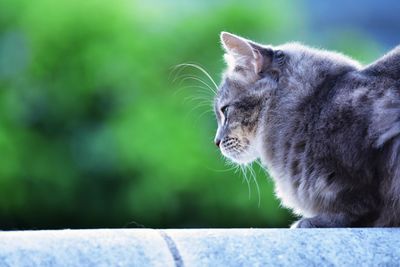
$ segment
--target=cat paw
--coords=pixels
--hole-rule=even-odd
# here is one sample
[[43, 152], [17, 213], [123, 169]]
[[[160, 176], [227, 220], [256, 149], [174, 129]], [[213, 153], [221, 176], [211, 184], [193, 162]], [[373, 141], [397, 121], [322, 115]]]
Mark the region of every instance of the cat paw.
[[298, 228], [298, 225], [300, 220], [297, 221], [292, 224], [291, 223], [290, 229], [294, 229]]
[[304, 219], [301, 219], [292, 224], [290, 228], [292, 229], [301, 228], [314, 228], [318, 227], [313, 224], [311, 219], [307, 218], [302, 218]]

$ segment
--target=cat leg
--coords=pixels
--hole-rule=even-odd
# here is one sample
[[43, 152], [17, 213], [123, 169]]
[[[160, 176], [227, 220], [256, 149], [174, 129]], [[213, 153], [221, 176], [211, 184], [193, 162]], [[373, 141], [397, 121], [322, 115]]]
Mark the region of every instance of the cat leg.
[[331, 228], [350, 227], [352, 226], [352, 222], [354, 222], [353, 218], [350, 216], [346, 216], [343, 214], [322, 214], [314, 217], [308, 218], [303, 218], [295, 222], [290, 228]]
[[357, 190], [352, 190], [345, 187], [342, 187], [340, 192], [335, 195], [337, 196], [324, 207], [320, 207], [319, 213], [313, 217], [301, 219], [292, 226], [292, 228], [331, 228], [354, 227], [365, 227], [372, 226], [378, 217], [380, 213], [381, 206], [379, 196], [377, 193], [377, 186], [370, 184], [365, 185], [358, 185]]
[[308, 218], [303, 218], [292, 224], [291, 228], [332, 228], [355, 227], [372, 227], [378, 218], [380, 214], [379, 210], [371, 209], [362, 213], [354, 214], [356, 213], [326, 213], [318, 215]]

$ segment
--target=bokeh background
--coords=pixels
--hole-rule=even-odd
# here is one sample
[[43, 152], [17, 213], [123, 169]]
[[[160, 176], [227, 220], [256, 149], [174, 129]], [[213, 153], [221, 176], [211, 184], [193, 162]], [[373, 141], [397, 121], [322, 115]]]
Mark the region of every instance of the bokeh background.
[[191, 67], [173, 68], [180, 63], [195, 63], [207, 70], [218, 84], [224, 64], [219, 41], [219, 31], [230, 31], [266, 44], [277, 44], [294, 40], [318, 47], [341, 51], [364, 63], [368, 63], [400, 42], [400, 2], [396, 1], [211, 1], [119, 0], [115, 1], [77, 0], [0, 0], [0, 229], [84, 228], [105, 227], [287, 227], [294, 218], [280, 206], [273, 193], [273, 184], [264, 171], [255, 165], [253, 169], [258, 186], [247, 170], [248, 184], [243, 173], [226, 163], [212, 142], [216, 125], [211, 109], [213, 83], [202, 72]]

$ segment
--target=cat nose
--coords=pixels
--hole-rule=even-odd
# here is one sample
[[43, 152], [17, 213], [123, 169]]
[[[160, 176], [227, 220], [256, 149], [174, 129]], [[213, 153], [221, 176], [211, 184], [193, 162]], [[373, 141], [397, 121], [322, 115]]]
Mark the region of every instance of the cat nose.
[[217, 147], [219, 147], [221, 142], [221, 139], [217, 138], [214, 140], [214, 141]]

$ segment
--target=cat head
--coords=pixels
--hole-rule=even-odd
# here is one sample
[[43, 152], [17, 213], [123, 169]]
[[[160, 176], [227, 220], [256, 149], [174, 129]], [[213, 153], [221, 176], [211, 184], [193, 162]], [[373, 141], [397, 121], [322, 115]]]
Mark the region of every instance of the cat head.
[[323, 81], [349, 71], [360, 69], [361, 65], [350, 58], [339, 53], [315, 49], [296, 43], [289, 43], [278, 46], [265, 46], [229, 33], [221, 32], [221, 40], [225, 53], [224, 57], [228, 67], [225, 71], [214, 102], [214, 107], [218, 123], [218, 127], [215, 142], [224, 156], [239, 164], [247, 164], [257, 159], [260, 155], [259, 151], [262, 147], [261, 131], [259, 126], [265, 124], [265, 119], [273, 114], [266, 114], [266, 101], [270, 101], [272, 94], [277, 99], [285, 100], [279, 102], [291, 107], [297, 105], [300, 99], [305, 99]]
[[215, 99], [214, 108], [218, 123], [218, 128], [215, 140], [216, 145], [219, 147], [223, 155], [235, 162], [241, 164], [246, 164], [256, 160], [259, 156], [258, 150], [260, 146], [258, 144], [259, 140], [258, 127], [263, 107], [263, 103], [266, 97], [265, 91], [276, 87], [279, 81], [281, 71], [285, 64], [286, 56], [281, 50], [274, 49], [271, 47], [263, 46], [229, 33], [221, 32], [221, 40], [225, 53], [224, 57], [227, 64], [227, 68], [224, 74]]

